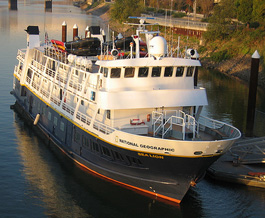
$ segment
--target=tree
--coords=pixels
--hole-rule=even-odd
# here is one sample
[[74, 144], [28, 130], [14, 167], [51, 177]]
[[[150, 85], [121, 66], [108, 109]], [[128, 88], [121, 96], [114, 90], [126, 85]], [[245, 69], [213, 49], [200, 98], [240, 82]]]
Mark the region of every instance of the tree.
[[259, 22], [264, 25], [265, 25], [265, 4], [264, 0], [253, 0], [253, 4], [252, 19], [255, 22]]
[[111, 14], [111, 18], [120, 22], [121, 23], [127, 20], [129, 16], [140, 16], [141, 12], [142, 12], [144, 7], [143, 5], [143, 1], [141, 0], [132, 0], [134, 1], [128, 0], [116, 0], [112, 7], [110, 12]]
[[246, 23], [250, 23], [252, 19], [253, 5], [253, 0], [239, 0], [239, 3], [237, 11], [238, 13], [238, 20], [243, 22]]
[[198, 0], [198, 7], [200, 7], [202, 12], [206, 18], [207, 17], [208, 17], [210, 13], [211, 9], [212, 10], [214, 6], [214, 0]]
[[222, 39], [227, 38], [233, 30], [232, 25], [231, 27], [232, 18], [236, 18], [237, 11], [236, 8], [236, 0], [222, 0], [220, 3], [214, 6], [214, 11], [213, 16], [210, 16], [208, 29], [204, 36], [205, 36], [205, 38], [209, 40]]

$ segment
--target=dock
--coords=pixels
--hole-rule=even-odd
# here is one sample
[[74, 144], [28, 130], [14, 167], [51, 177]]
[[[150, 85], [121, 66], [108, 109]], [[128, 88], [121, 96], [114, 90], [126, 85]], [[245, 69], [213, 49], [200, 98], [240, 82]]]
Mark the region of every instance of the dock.
[[239, 140], [231, 147], [229, 151], [225, 154], [217, 161], [212, 165], [211, 165], [207, 171], [207, 175], [211, 178], [217, 180], [235, 183], [263, 188], [265, 188], [265, 137], [260, 137], [258, 138], [244, 138]]

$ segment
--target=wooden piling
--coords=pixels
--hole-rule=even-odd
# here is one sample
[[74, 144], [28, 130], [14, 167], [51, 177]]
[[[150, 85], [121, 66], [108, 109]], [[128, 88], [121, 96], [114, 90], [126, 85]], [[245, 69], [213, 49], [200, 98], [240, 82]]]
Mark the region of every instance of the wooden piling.
[[52, 10], [52, 0], [45, 0], [45, 11], [47, 11], [51, 12]]
[[89, 27], [87, 26], [85, 30], [85, 38], [88, 38]]
[[67, 40], [67, 25], [65, 21], [62, 23], [62, 42], [66, 42]]
[[9, 0], [8, 3], [10, 11], [11, 10], [17, 10], [17, 0]]
[[75, 24], [73, 27], [73, 41], [76, 39], [74, 38], [78, 36], [78, 26]]
[[260, 56], [257, 50], [256, 50], [252, 56], [251, 67], [250, 79], [249, 84], [249, 89], [248, 104], [247, 117], [246, 136], [251, 137], [253, 136], [254, 123], [255, 115], [256, 99], [258, 80], [258, 76], [259, 66]]

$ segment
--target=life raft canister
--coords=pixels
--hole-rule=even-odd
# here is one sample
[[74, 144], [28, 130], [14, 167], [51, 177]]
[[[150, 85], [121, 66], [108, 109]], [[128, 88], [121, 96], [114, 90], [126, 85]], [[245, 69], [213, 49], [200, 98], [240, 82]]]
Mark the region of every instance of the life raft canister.
[[150, 122], [150, 119], [151, 115], [149, 114], [147, 114], [147, 122]]

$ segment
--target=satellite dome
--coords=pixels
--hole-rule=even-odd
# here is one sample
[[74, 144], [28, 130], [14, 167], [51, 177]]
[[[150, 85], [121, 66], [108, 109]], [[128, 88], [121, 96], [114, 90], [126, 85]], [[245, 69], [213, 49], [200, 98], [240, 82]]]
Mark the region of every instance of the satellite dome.
[[161, 36], [157, 36], [155, 37], [150, 40], [149, 47], [149, 51], [150, 55], [152, 55], [157, 58], [159, 58], [166, 55], [167, 49], [167, 44], [166, 40], [162, 37]]

